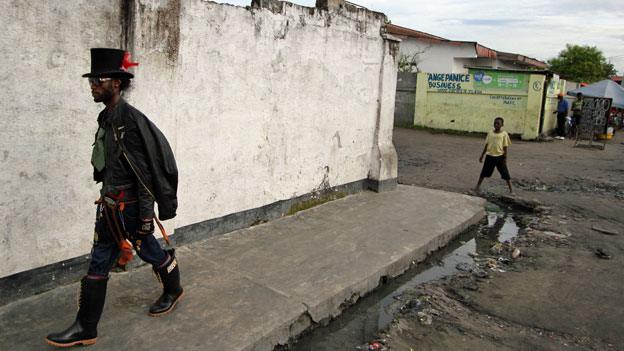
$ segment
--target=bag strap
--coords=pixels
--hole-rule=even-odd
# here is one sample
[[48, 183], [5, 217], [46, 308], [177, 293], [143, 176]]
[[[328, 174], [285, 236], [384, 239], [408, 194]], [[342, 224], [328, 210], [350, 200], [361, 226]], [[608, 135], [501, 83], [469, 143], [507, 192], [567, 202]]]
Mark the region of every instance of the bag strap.
[[[148, 187], [128, 156], [127, 150], [123, 142], [123, 131], [121, 136], [117, 134], [119, 129], [124, 129], [124, 126], [117, 128], [113, 123], [112, 126], [115, 142], [121, 147], [122, 154], [133, 172], [143, 187], [149, 194], [153, 201], [156, 201], [156, 198], [153, 193]], [[171, 245], [169, 238], [164, 227], [156, 215], [154, 219], [159, 228], [164, 239], [168, 246], [172, 246]]]

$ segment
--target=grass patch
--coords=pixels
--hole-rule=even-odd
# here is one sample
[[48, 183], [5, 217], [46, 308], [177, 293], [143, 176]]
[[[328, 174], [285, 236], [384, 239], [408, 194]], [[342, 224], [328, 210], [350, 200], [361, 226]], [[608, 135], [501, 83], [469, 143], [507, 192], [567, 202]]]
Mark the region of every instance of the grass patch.
[[326, 194], [311, 198], [311, 199], [300, 202], [292, 206], [289, 210], [286, 215], [288, 216], [296, 214], [298, 212], [309, 209], [328, 202], [331, 201], [343, 198], [348, 194], [344, 192], [336, 192], [334, 193]]

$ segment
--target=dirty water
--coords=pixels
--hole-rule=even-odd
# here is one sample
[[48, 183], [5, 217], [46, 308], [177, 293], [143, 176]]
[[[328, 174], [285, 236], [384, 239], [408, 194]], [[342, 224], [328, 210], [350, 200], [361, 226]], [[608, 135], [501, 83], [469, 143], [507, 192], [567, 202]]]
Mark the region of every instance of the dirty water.
[[464, 265], [472, 265], [476, 262], [473, 256], [488, 255], [491, 246], [499, 242], [509, 242], [518, 234], [519, 228], [513, 217], [513, 213], [507, 211], [492, 203], [488, 203], [486, 207], [487, 215], [487, 223], [483, 223], [473, 227], [459, 236], [445, 247], [434, 253], [425, 261], [415, 265], [401, 276], [382, 285], [368, 295], [362, 298], [353, 306], [344, 311], [342, 315], [332, 321], [326, 326], [318, 328], [303, 336], [293, 345], [289, 348], [278, 348], [282, 350], [287, 349], [295, 351], [353, 350], [366, 348], [357, 346], [365, 344], [376, 337], [379, 332], [388, 326], [397, 311], [392, 311], [390, 307], [395, 300], [406, 290], [427, 282], [436, 280], [461, 272], [458, 268]]

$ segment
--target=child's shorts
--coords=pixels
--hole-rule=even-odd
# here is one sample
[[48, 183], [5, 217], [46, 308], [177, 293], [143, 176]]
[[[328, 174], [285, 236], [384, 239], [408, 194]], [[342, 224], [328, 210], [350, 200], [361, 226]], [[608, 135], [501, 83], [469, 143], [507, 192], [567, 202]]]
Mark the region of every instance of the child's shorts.
[[492, 176], [495, 167], [499, 172], [502, 179], [506, 180], [510, 180], [510, 175], [506, 163], [504, 156], [494, 156], [486, 155], [483, 167], [481, 173], [480, 177], [487, 178]]

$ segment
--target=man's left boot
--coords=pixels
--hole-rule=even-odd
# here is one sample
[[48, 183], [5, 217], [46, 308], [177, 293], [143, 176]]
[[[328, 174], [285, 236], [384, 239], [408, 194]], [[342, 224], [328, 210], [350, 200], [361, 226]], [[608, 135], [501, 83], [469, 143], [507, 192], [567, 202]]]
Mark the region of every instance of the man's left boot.
[[81, 285], [79, 299], [79, 309], [75, 321], [70, 327], [63, 331], [56, 333], [49, 334], [45, 339], [48, 344], [59, 347], [70, 347], [78, 345], [91, 345], [96, 343], [97, 339], [97, 327], [103, 310], [106, 294], [108, 277], [104, 279], [91, 279], [84, 277], [81, 281]]
[[180, 275], [174, 249], [167, 250], [170, 258], [169, 262], [162, 267], [158, 268], [153, 267], [154, 272], [161, 283], [163, 287], [163, 293], [158, 299], [150, 308], [149, 315], [154, 316], [160, 316], [168, 313], [172, 310], [183, 295], [183, 290], [180, 284]]

